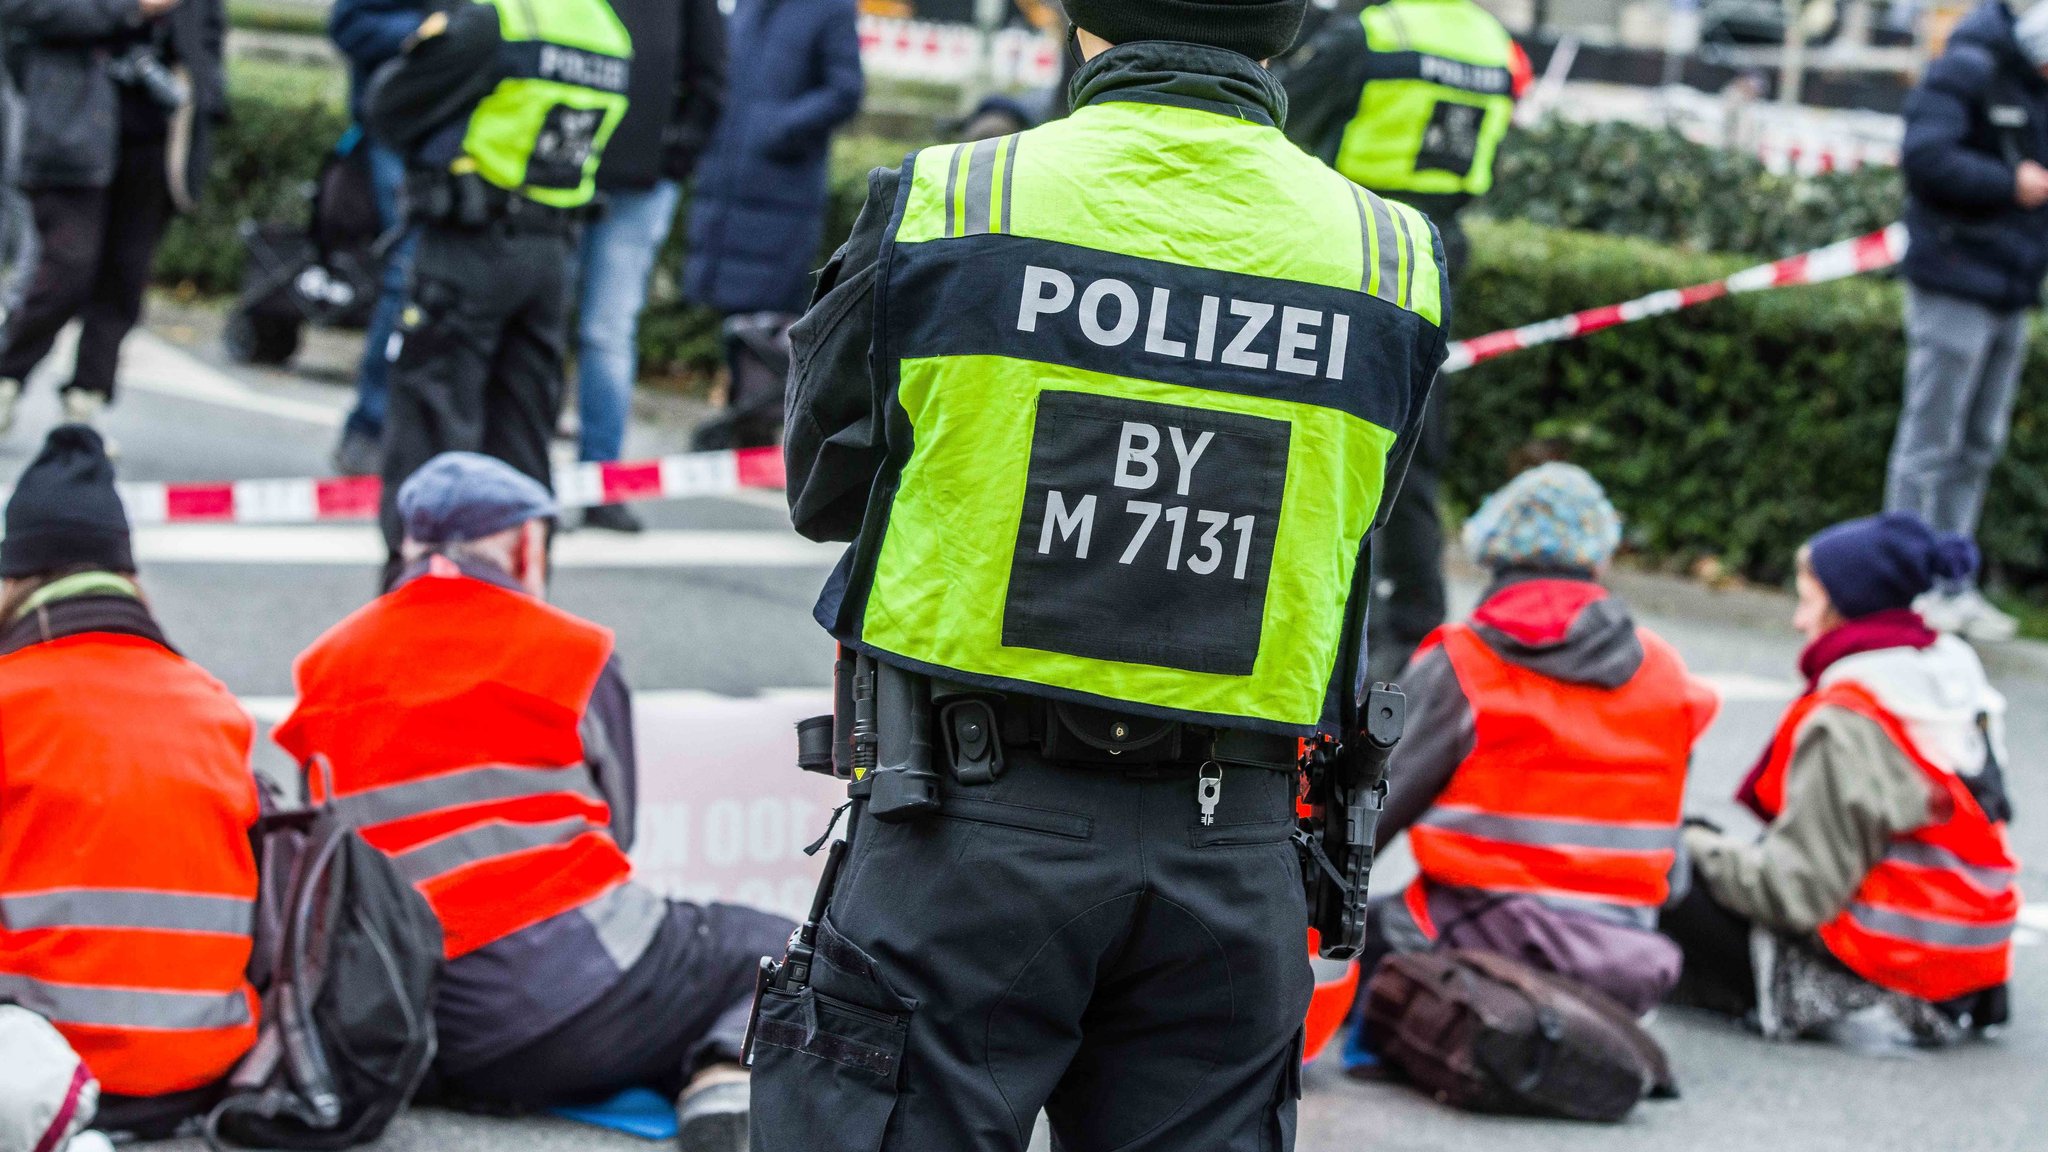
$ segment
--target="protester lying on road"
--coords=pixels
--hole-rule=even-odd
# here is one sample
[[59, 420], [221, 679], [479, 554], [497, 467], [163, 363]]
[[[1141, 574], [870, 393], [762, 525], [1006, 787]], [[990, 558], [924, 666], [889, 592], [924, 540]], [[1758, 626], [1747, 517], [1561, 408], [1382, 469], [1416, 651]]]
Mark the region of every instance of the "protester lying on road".
[[17, 482], [0, 543], [0, 907], [0, 996], [51, 1020], [103, 1086], [98, 1123], [105, 1130], [160, 1135], [211, 1106], [222, 1080], [255, 1040], [259, 1002], [244, 976], [251, 952], [257, 875], [249, 834], [259, 815], [258, 787], [249, 767], [253, 723], [224, 686], [172, 649], [137, 585], [127, 521], [101, 437], [83, 425], [58, 426]]
[[602, 1099], [634, 1086], [678, 1094], [684, 1150], [744, 1149], [749, 1087], [738, 1061], [759, 959], [781, 951], [793, 924], [744, 907], [668, 902], [632, 880], [630, 862], [636, 783], [630, 695], [612, 654], [611, 632], [545, 604], [548, 523], [560, 514], [546, 487], [492, 457], [451, 451], [419, 468], [397, 496], [407, 565], [393, 590], [335, 626], [296, 662], [298, 705], [275, 739], [307, 768], [312, 798], [330, 798], [423, 894], [442, 923], [447, 958], [436, 1006], [441, 1084], [457, 1099], [524, 1108]]
[[[1673, 894], [1683, 791], [1693, 744], [1718, 711], [1717, 697], [1688, 674], [1675, 648], [1633, 622], [1625, 605], [1598, 583], [1621, 537], [1621, 521], [1596, 480], [1574, 464], [1549, 463], [1526, 472], [1489, 498], [1464, 529], [1465, 546], [1494, 580], [1469, 621], [1444, 626], [1428, 637], [1402, 681], [1409, 707], [1408, 733], [1393, 758], [1381, 843], [1406, 830], [1422, 875], [1405, 892], [1373, 901], [1364, 972], [1388, 954], [1445, 945], [1492, 950], [1592, 985], [1639, 1014], [1657, 1003], [1678, 979], [1679, 952], [1654, 931], [1657, 909]], [[1362, 1017], [1345, 1055], [1348, 1068], [1376, 1063]]]
[[1686, 999], [1753, 1019], [1767, 1038], [1825, 1035], [1852, 1016], [1899, 1027], [1917, 1043], [1941, 1043], [2005, 1020], [2012, 930], [2019, 907], [2002, 774], [2004, 701], [1965, 642], [1932, 632], [1910, 606], [1938, 581], [1968, 578], [1975, 551], [1962, 537], [1939, 536], [1914, 516], [1896, 513], [1838, 524], [1815, 537], [1799, 555], [1797, 626], [1811, 641], [1800, 659], [1809, 689], [1790, 709], [1738, 797], [1769, 826], [1753, 843], [1696, 822], [1684, 834], [1698, 884], [1663, 922], [1686, 953]]

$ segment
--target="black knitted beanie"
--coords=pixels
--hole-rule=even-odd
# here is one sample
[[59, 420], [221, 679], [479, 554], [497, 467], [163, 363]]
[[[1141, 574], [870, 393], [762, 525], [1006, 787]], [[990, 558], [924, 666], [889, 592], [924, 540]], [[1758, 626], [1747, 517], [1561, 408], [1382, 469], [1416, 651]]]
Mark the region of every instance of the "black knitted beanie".
[[1284, 53], [1294, 43], [1304, 16], [1307, 0], [1065, 0], [1066, 11], [1075, 25], [1114, 44], [1148, 40], [1176, 41], [1217, 47], [1262, 60]]

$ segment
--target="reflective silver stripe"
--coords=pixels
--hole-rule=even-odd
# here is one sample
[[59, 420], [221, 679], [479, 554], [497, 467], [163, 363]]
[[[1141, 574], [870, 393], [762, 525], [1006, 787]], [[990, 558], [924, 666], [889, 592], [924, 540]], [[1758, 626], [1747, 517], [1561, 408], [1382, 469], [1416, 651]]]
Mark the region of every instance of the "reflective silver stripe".
[[334, 808], [349, 823], [361, 828], [458, 806], [568, 792], [593, 802], [604, 802], [587, 765], [581, 762], [563, 767], [530, 767], [489, 765], [371, 789], [335, 798]]
[[1369, 218], [1362, 189], [1353, 184], [1352, 189], [1360, 230], [1361, 256], [1361, 273], [1360, 292], [1371, 292], [1374, 263], [1373, 254], [1373, 226]]
[[253, 929], [253, 899], [131, 889], [96, 889], [74, 888], [0, 897], [0, 922], [13, 931], [60, 927], [158, 930], [241, 935], [249, 935]]
[[1678, 825], [1621, 824], [1506, 815], [1439, 806], [1428, 810], [1417, 823], [1435, 828], [1501, 842], [1540, 847], [1576, 847], [1594, 850], [1644, 852], [1675, 850], [1681, 837]]
[[0, 973], [0, 1000], [10, 1000], [57, 1023], [136, 1029], [169, 1030], [194, 1030], [236, 1027], [251, 1023], [247, 999], [240, 989], [230, 993], [157, 991], [50, 983], [20, 974]]
[[2010, 920], [1989, 924], [1967, 924], [1916, 916], [1858, 902], [1850, 904], [1848, 914], [1865, 929], [1879, 934], [1936, 946], [1987, 947], [2002, 945], [2010, 940], [2016, 921]]
[[1411, 281], [1416, 265], [1414, 257], [1415, 240], [1409, 229], [1408, 217], [1405, 213], [1390, 211], [1395, 228], [1399, 235], [1399, 267], [1403, 270], [1397, 273], [1398, 285], [1397, 305], [1404, 309], [1409, 309]]
[[1400, 295], [1399, 250], [1398, 231], [1391, 211], [1380, 198], [1370, 193], [1366, 193], [1366, 201], [1371, 207], [1377, 241], [1378, 257], [1378, 288], [1371, 293], [1380, 299], [1399, 305]]
[[990, 138], [973, 143], [968, 157], [963, 226], [960, 234], [967, 236], [987, 234], [990, 230], [991, 207], [996, 171], [996, 152], [1002, 138]]
[[1007, 234], [1010, 230], [1012, 187], [1017, 153], [1023, 138], [1015, 135], [1008, 138], [1008, 143], [1004, 151], [1002, 183], [1000, 195], [1001, 209], [997, 231]]
[[2000, 892], [2010, 887], [2017, 878], [2015, 870], [1981, 866], [1969, 864], [1953, 853], [1938, 846], [1921, 842], [1903, 841], [1891, 845], [1884, 856], [1886, 860], [1914, 866], [1953, 872], [1963, 875], [1979, 888], [1994, 892]]
[[967, 145], [956, 145], [947, 153], [947, 178], [945, 188], [945, 237], [953, 237], [960, 234], [960, 221], [958, 217], [956, 196], [961, 154]]
[[667, 901], [628, 879], [581, 908], [580, 912], [593, 926], [601, 943], [621, 972], [632, 969], [652, 942], [667, 912]]
[[429, 841], [393, 855], [398, 871], [410, 883], [422, 883], [468, 864], [521, 851], [566, 843], [588, 832], [603, 831], [602, 827], [579, 816], [550, 822], [532, 824], [493, 820]]

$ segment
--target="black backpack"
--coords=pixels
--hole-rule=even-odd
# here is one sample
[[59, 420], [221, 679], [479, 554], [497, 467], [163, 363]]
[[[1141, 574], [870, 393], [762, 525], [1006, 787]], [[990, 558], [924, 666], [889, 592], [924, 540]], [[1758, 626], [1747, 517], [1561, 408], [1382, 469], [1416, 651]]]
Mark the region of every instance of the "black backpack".
[[251, 1147], [320, 1150], [342, 1149], [375, 1140], [418, 1091], [437, 1050], [431, 1011], [443, 945], [439, 923], [424, 899], [399, 876], [388, 858], [325, 808], [265, 817], [258, 827], [259, 918], [250, 975], [264, 997], [258, 1042], [230, 1076], [228, 1094], [206, 1119], [206, 1141], [218, 1151], [224, 1142]]
[[1642, 1098], [1674, 1098], [1678, 1091], [1663, 1050], [1626, 1009], [1599, 992], [1558, 975], [1541, 972], [1489, 951], [1451, 949], [1390, 956], [1379, 967], [1366, 991], [1368, 1025], [1385, 1058], [1418, 1087], [1443, 1102], [1465, 1110], [1612, 1122], [1624, 1118]]

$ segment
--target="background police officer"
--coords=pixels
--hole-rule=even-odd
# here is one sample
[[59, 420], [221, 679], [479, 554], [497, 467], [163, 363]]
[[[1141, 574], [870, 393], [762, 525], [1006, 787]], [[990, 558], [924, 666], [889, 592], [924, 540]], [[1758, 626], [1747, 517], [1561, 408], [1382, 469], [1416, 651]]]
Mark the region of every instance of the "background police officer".
[[394, 494], [414, 469], [444, 450], [470, 450], [493, 455], [546, 484], [551, 479], [547, 446], [562, 400], [569, 269], [603, 147], [626, 109], [631, 39], [606, 0], [483, 0], [447, 5], [432, 15], [374, 80], [363, 111], [373, 134], [407, 156], [406, 212], [422, 229], [408, 302], [391, 349], [393, 368], [383, 467], [387, 581], [397, 572], [400, 533]]
[[[876, 675], [850, 696], [852, 757], [869, 791], [826, 914], [767, 985], [755, 1030], [755, 1148], [810, 1149], [823, 1131], [848, 1148], [1021, 1150], [1042, 1107], [1066, 1149], [1291, 1148], [1302, 1022], [1311, 991], [1301, 866], [1291, 843], [1298, 737], [1332, 728], [1357, 658], [1353, 586], [1398, 437], [1410, 431], [1444, 352], [1442, 248], [1422, 214], [1362, 191], [1284, 139], [1285, 94], [1258, 62], [1292, 43], [1305, 0], [1068, 0], [1086, 62], [1073, 78], [1073, 116], [1018, 135], [924, 150], [899, 171], [875, 171], [866, 208], [797, 329], [787, 448], [793, 521], [809, 537], [855, 541], [816, 614]], [[932, 796], [916, 788], [927, 741]]]
[[[1510, 125], [1514, 102], [1531, 75], [1527, 58], [1496, 19], [1471, 0], [1388, 0], [1368, 6], [1357, 17], [1329, 19], [1314, 38], [1291, 55], [1281, 76], [1290, 101], [1288, 136], [1357, 183], [1422, 210], [1441, 230], [1452, 284], [1460, 279], [1468, 249], [1457, 216], [1466, 205], [1491, 189], [1495, 154]], [[1371, 679], [1396, 680], [1420, 641], [1446, 618], [1442, 562], [1443, 539], [1438, 511], [1439, 478], [1448, 450], [1444, 387], [1440, 386], [1385, 532], [1376, 540], [1370, 652]]]

